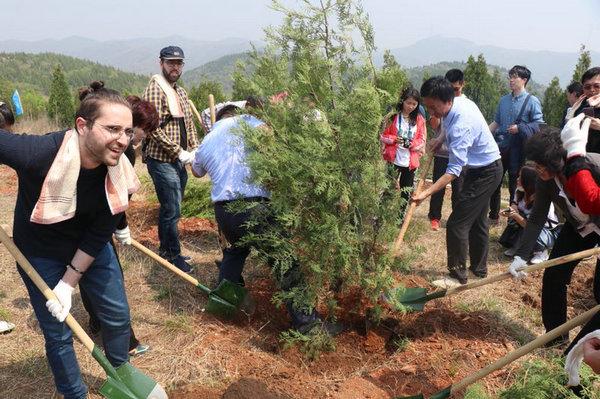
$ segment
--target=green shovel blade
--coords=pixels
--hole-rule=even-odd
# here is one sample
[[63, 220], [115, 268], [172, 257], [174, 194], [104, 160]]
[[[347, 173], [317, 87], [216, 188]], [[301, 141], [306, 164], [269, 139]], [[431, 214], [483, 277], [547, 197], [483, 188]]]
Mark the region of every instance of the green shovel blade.
[[397, 310], [423, 311], [426, 300], [427, 289], [423, 288], [413, 288], [397, 287], [392, 289], [391, 289], [387, 295], [390, 299], [390, 304], [399, 303], [404, 307], [402, 308], [397, 308]]
[[[430, 395], [430, 399], [444, 399], [449, 398], [452, 392], [451, 390], [451, 386], [447, 388], [431, 396]], [[422, 394], [417, 394], [419, 395], [415, 395], [406, 397], [397, 397], [394, 399], [425, 399], [424, 395]]]
[[100, 388], [100, 392], [105, 398], [112, 399], [169, 399], [163, 388], [155, 381], [127, 362], [121, 365], [115, 369], [97, 346], [94, 346], [92, 353], [93, 357], [98, 361], [107, 374], [107, 379]]
[[216, 288], [209, 293], [209, 300], [206, 309], [210, 313], [227, 317], [233, 317], [238, 311], [240, 307], [245, 301], [248, 295], [248, 291], [239, 285], [223, 279]]

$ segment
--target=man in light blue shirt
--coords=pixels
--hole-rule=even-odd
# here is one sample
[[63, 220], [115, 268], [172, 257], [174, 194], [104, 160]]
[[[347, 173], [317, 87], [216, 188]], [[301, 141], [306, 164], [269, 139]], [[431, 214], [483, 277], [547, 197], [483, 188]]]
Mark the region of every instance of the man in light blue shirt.
[[413, 196], [413, 201], [419, 204], [432, 194], [440, 190], [459, 176], [462, 170], [466, 169], [463, 186], [455, 206], [447, 222], [447, 255], [450, 277], [462, 284], [467, 284], [467, 254], [470, 260], [470, 270], [477, 277], [485, 277], [487, 273], [487, 261], [489, 234], [487, 215], [490, 197], [502, 179], [502, 170], [499, 149], [480, 110], [472, 101], [464, 97], [454, 97], [454, 91], [450, 81], [439, 76], [428, 79], [421, 87], [421, 95], [429, 113], [438, 118], [442, 118], [441, 128], [445, 133], [449, 156], [446, 172], [427, 189]]
[[[268, 190], [252, 181], [252, 172], [247, 162], [247, 149], [244, 142], [243, 131], [244, 127], [259, 128], [268, 128], [262, 120], [250, 115], [237, 115], [238, 108], [234, 105], [226, 105], [217, 114], [217, 121], [199, 146], [192, 164], [192, 172], [194, 176], [201, 177], [208, 174], [212, 181], [211, 197], [214, 207], [217, 224], [231, 246], [223, 249], [223, 258], [219, 268], [219, 282], [224, 279], [244, 286], [242, 274], [246, 258], [249, 254], [252, 246], [260, 246], [260, 250], [265, 253], [270, 253], [270, 249], [264, 247], [264, 243], [250, 243], [244, 239], [250, 234], [260, 235], [278, 227], [269, 202], [270, 194]], [[308, 333], [317, 328], [331, 335], [341, 332], [341, 326], [323, 321], [315, 310], [308, 312], [297, 308], [290, 301], [285, 304], [291, 317], [293, 328], [304, 334]], [[305, 283], [298, 264], [294, 262], [290, 269], [280, 278], [280, 288], [286, 292]], [[242, 206], [241, 201], [250, 206]]]
[[[508, 172], [509, 190], [509, 202], [512, 203], [516, 187], [516, 183], [519, 171], [524, 162], [524, 145], [527, 139], [539, 130], [539, 124], [544, 123], [541, 104], [538, 98], [526, 92], [526, 86], [531, 77], [531, 71], [524, 66], [516, 65], [509, 72], [509, 85], [512, 92], [505, 95], [500, 99], [494, 121], [488, 126], [493, 134], [501, 152], [503, 167], [503, 174]], [[491, 223], [497, 224], [500, 210], [501, 185], [500, 183], [491, 199], [489, 216]]]

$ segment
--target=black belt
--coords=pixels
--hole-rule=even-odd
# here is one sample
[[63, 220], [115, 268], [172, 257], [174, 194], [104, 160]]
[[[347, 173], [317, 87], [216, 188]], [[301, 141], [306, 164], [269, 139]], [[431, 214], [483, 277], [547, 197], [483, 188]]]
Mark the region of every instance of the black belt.
[[468, 167], [468, 170], [480, 171], [499, 165], [501, 165], [501, 159], [498, 159], [487, 165], [476, 167]]

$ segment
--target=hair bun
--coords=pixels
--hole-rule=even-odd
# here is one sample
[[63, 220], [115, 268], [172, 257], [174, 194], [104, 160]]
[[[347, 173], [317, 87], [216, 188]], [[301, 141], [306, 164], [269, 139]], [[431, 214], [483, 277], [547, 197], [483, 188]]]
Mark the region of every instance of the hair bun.
[[92, 91], [96, 91], [100, 90], [104, 88], [104, 82], [102, 81], [92, 81], [89, 86], [90, 89], [92, 89]]
[[101, 90], [105, 90], [103, 81], [93, 81], [86, 87], [81, 87], [79, 90], [79, 100], [82, 101], [88, 96], [92, 94]]

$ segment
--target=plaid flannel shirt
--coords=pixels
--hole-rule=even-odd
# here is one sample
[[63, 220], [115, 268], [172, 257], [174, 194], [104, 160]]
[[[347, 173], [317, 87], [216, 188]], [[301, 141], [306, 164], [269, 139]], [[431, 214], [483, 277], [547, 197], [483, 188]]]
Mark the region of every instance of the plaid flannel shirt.
[[[148, 157], [163, 162], [173, 162], [177, 160], [180, 149], [180, 129], [177, 120], [173, 119], [162, 128], [158, 127], [155, 131], [149, 133], [145, 141], [145, 150], [143, 154], [144, 161]], [[197, 133], [194, 123], [191, 109], [186, 91], [180, 86], [175, 83], [174, 87], [179, 97], [180, 103], [183, 110], [188, 142], [188, 152], [198, 147]], [[154, 105], [158, 111], [161, 124], [170, 114], [166, 96], [156, 81], [152, 80], [146, 88], [143, 95], [143, 99], [148, 101]]]

